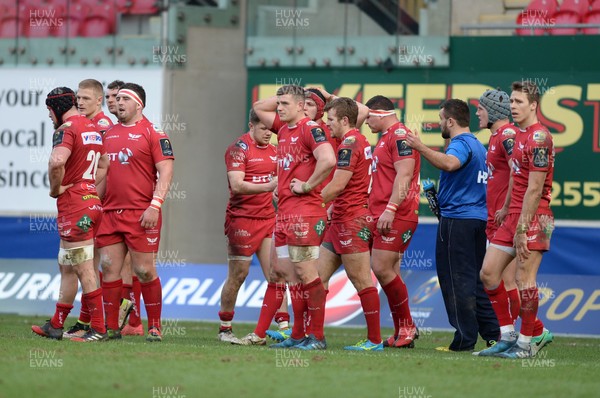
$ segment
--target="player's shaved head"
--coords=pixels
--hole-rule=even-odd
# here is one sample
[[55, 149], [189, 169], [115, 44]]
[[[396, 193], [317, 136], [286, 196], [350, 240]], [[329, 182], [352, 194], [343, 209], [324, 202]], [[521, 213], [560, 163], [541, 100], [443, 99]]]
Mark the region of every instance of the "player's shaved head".
[[97, 80], [93, 79], [85, 79], [80, 82], [78, 88], [83, 89], [91, 89], [96, 97], [102, 97], [104, 93], [104, 89], [102, 83]]
[[380, 110], [393, 110], [395, 109], [393, 104], [391, 100], [390, 99], [386, 97], [381, 95], [378, 95], [373, 97], [365, 104], [369, 109]]

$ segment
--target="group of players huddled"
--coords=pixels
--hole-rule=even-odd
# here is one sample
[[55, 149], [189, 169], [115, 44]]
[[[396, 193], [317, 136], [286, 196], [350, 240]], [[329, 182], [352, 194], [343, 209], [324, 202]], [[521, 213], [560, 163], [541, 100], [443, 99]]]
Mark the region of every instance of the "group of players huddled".
[[[267, 335], [278, 342], [270, 347], [309, 350], [327, 349], [324, 327], [328, 281], [341, 264], [359, 295], [367, 326], [367, 338], [344, 349], [358, 351], [381, 351], [384, 347], [413, 348], [419, 332], [411, 316], [408, 290], [400, 275], [401, 260], [418, 226], [421, 156], [446, 173], [465, 169], [475, 154], [463, 143], [466, 150], [431, 151], [398, 118], [392, 100], [378, 94], [364, 104], [317, 89], [289, 85], [280, 87], [275, 96], [252, 104], [248, 132], [230, 144], [225, 153], [230, 195], [225, 217], [229, 270], [221, 295], [219, 340], [238, 345], [266, 345]], [[50, 91], [45, 101], [56, 130], [49, 162], [50, 197], [57, 198], [61, 289], [54, 316], [42, 326], [31, 326], [34, 332], [47, 338], [89, 342], [118, 339], [123, 335], [143, 335], [139, 306], [142, 295], [148, 317], [147, 341], [161, 341], [162, 290], [155, 263], [160, 240], [161, 208], [172, 180], [174, 155], [168, 135], [142, 115], [146, 102], [145, 90], [137, 84], [115, 81], [107, 86], [106, 99], [108, 109], [119, 121], [114, 125], [102, 112], [103, 87], [99, 81], [88, 79], [80, 83], [77, 93], [64, 86]], [[479, 322], [476, 308], [449, 308], [469, 297], [487, 296], [496, 316], [491, 329], [497, 338], [482, 335], [489, 347], [475, 355], [514, 358], [532, 357], [554, 338], [537, 317], [538, 297], [536, 277], [543, 253], [548, 250], [554, 221], [549, 205], [554, 163], [552, 136], [538, 121], [539, 89], [530, 82], [514, 82], [511, 95], [499, 90], [488, 90], [481, 96], [477, 113], [481, 128], [489, 128], [492, 133], [484, 165], [488, 170], [472, 177], [487, 185], [487, 237], [489, 244], [483, 261], [468, 270], [482, 291], [443, 291], [450, 322], [456, 329], [455, 340], [479, 332], [459, 330], [459, 314], [470, 313]], [[256, 329], [238, 339], [231, 329], [237, 295], [256, 253], [268, 283]], [[469, 132], [469, 111], [466, 102], [453, 98], [440, 105], [440, 123], [443, 138], [455, 141], [458, 135]], [[394, 327], [394, 334], [382, 340], [380, 328], [380, 299], [370, 271], [375, 275], [388, 301]], [[441, 174], [439, 206], [442, 221], [469, 204], [447, 199], [450, 176]], [[63, 325], [74, 304], [79, 279], [83, 291], [79, 321], [65, 333]], [[373, 149], [358, 129], [364, 122], [380, 139]], [[473, 351], [475, 340], [462, 347], [450, 345], [450, 351]], [[287, 309], [288, 293], [294, 315], [293, 327]], [[273, 319], [278, 323], [278, 330], [268, 330]], [[521, 330], [517, 334], [514, 324], [521, 317]], [[270, 144], [273, 133], [277, 134], [277, 146]], [[510, 114], [518, 127], [509, 121]]]
[[[221, 296], [219, 340], [238, 345], [265, 345], [268, 336], [279, 342], [270, 347], [309, 350], [327, 349], [324, 327], [328, 281], [341, 264], [359, 295], [367, 326], [367, 338], [344, 349], [359, 351], [382, 351], [384, 347], [413, 348], [419, 333], [410, 313], [408, 290], [400, 275], [400, 264], [418, 224], [421, 155], [437, 167], [450, 172], [463, 169], [474, 155], [467, 149], [464, 159], [450, 151], [445, 154], [428, 149], [398, 118], [392, 100], [378, 94], [363, 104], [349, 98], [337, 97], [322, 89], [287, 85], [279, 88], [275, 96], [255, 102], [250, 112], [249, 131], [231, 144], [224, 153], [231, 196], [226, 210], [225, 233], [228, 244], [229, 271]], [[487, 159], [484, 150], [482, 163], [487, 170], [472, 177], [473, 182], [487, 184], [487, 237], [489, 244], [484, 260], [469, 270], [479, 290], [444, 292], [446, 308], [459, 340], [462, 332], [451, 320], [466, 311], [479, 321], [476, 306], [455, 311], [449, 307], [462, 301], [455, 296], [484, 296], [492, 317], [493, 338], [483, 335], [489, 348], [473, 354], [514, 358], [532, 357], [554, 338], [537, 317], [538, 298], [536, 276], [542, 253], [548, 250], [554, 220], [549, 205], [554, 163], [554, 152], [551, 134], [537, 120], [536, 112], [539, 104], [539, 89], [531, 82], [515, 82], [511, 96], [501, 90], [488, 90], [481, 96], [477, 113], [481, 128], [489, 128], [492, 133]], [[254, 253], [258, 258], [268, 284], [256, 329], [240, 339], [233, 334], [232, 325], [237, 292], [247, 276]], [[450, 141], [468, 130], [469, 108], [464, 101], [453, 99], [440, 104], [441, 135]], [[380, 329], [380, 299], [371, 275], [372, 270], [387, 297], [394, 327], [394, 334], [382, 340]], [[449, 207], [460, 212], [462, 203], [440, 197], [441, 218], [450, 217]], [[373, 150], [359, 129], [364, 121], [380, 138]], [[475, 340], [462, 347], [444, 347], [445, 351], [474, 351]], [[287, 293], [291, 300], [295, 323], [290, 328], [287, 310]], [[514, 324], [520, 315], [522, 322], [520, 334], [515, 332]], [[457, 165], [446, 168], [441, 154]], [[486, 203], [484, 186], [482, 200], [484, 225]], [[273, 319], [278, 323], [278, 330], [268, 330]], [[277, 134], [277, 146], [270, 144], [272, 133]], [[511, 114], [518, 127], [508, 121]]]
[[[162, 341], [161, 328], [162, 288], [156, 271], [155, 256], [159, 246], [161, 223], [161, 207], [167, 195], [173, 172], [173, 149], [168, 135], [142, 115], [146, 102], [146, 92], [140, 85], [116, 80], [108, 85], [106, 95], [101, 83], [93, 78], [80, 81], [77, 93], [67, 87], [57, 87], [47, 95], [46, 104], [55, 129], [49, 163], [50, 196], [57, 199], [58, 216], [57, 221], [60, 243], [58, 261], [61, 274], [60, 292], [54, 316], [42, 326], [32, 325], [32, 330], [39, 335], [53, 339], [67, 338], [80, 342], [93, 342], [119, 338], [123, 335], [144, 335], [140, 314], [140, 295], [143, 297], [148, 318], [147, 341]], [[80, 280], [82, 290], [80, 318], [72, 327], [64, 331], [65, 320], [72, 309]], [[101, 110], [104, 95], [109, 111], [119, 120], [115, 125]]]

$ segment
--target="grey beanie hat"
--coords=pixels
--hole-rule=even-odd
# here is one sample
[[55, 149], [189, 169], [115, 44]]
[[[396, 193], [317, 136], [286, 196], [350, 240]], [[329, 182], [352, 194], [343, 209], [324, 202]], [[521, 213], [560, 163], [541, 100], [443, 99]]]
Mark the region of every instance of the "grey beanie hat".
[[510, 105], [510, 97], [505, 91], [493, 90], [487, 90], [479, 99], [480, 104], [485, 108], [488, 113], [488, 128], [491, 128], [492, 124], [498, 120], [508, 119], [511, 114]]

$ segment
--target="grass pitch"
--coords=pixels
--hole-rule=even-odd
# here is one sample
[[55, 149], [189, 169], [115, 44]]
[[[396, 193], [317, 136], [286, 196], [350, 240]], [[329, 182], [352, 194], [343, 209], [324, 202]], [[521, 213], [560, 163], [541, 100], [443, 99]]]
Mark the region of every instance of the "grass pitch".
[[[344, 328], [326, 328], [327, 351], [310, 352], [271, 349], [267, 347], [241, 347], [216, 341], [218, 325], [214, 323], [167, 321], [163, 326], [165, 336], [162, 343], [147, 343], [144, 337], [125, 337], [120, 341], [86, 344], [45, 339], [33, 334], [30, 328], [31, 324], [42, 324], [46, 318], [0, 314], [0, 397], [115, 397], [168, 398], [217, 397], [306, 397], [387, 397], [391, 398], [414, 397], [428, 398], [449, 397], [592, 397], [600, 395], [600, 339], [558, 337], [534, 359], [516, 361], [492, 358], [477, 358], [468, 353], [436, 352], [435, 347], [447, 345], [451, 339], [451, 333], [423, 331], [414, 349], [390, 349], [377, 353], [346, 352], [343, 347], [363, 339], [366, 332], [362, 329]], [[254, 325], [234, 324], [234, 331], [239, 338], [252, 330]], [[66, 323], [72, 323], [76, 317], [71, 317]], [[386, 337], [392, 331], [382, 330]], [[481, 341], [477, 349], [484, 348]]]

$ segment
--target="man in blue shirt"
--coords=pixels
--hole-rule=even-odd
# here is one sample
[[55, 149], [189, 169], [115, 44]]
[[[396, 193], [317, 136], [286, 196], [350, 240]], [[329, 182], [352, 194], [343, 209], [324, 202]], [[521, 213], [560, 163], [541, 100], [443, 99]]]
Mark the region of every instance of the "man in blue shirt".
[[441, 170], [438, 199], [441, 212], [441, 217], [437, 235], [436, 252], [437, 273], [450, 324], [456, 329], [453, 341], [444, 351], [469, 351], [474, 349], [478, 332], [489, 345], [499, 337], [499, 328], [497, 319], [481, 282], [479, 275], [486, 249], [486, 238], [485, 231], [487, 218], [486, 197], [487, 172], [485, 148], [469, 130], [470, 111], [466, 102], [456, 99], [450, 99], [441, 104], [439, 115], [442, 137], [451, 140], [444, 153], [432, 150], [422, 143], [418, 137], [410, 133], [406, 136], [408, 145], [418, 151], [435, 167]]

